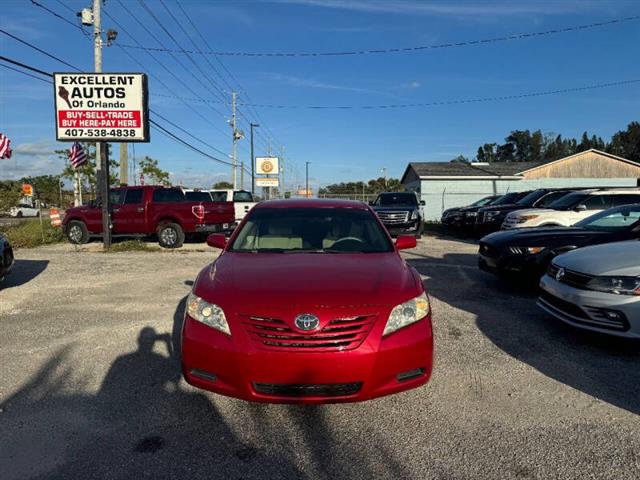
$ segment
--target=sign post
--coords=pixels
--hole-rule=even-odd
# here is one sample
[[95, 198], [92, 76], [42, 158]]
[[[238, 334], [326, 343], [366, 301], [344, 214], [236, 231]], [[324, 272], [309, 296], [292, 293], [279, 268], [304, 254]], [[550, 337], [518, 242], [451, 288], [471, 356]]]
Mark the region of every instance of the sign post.
[[109, 198], [110, 179], [107, 146], [106, 142], [150, 142], [149, 125], [147, 75], [139, 73], [54, 73], [54, 85], [56, 136], [57, 141], [75, 141], [96, 142], [100, 154], [96, 161], [100, 166], [97, 180], [99, 197], [102, 211], [103, 237], [105, 249], [111, 247], [111, 228]]

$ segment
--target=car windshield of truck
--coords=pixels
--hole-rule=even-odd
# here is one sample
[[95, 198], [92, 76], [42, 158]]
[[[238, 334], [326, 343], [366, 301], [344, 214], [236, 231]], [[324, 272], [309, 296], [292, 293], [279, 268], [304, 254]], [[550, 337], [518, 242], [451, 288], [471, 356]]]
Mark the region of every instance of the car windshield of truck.
[[636, 226], [640, 223], [640, 205], [633, 205], [620, 207], [604, 211], [591, 216], [575, 224], [576, 227], [594, 230], [614, 231], [621, 230]]
[[375, 206], [380, 206], [384, 207], [391, 206], [416, 207], [418, 204], [415, 194], [411, 193], [390, 193], [386, 194], [382, 194], [378, 196], [374, 203]]
[[557, 200], [549, 205], [548, 208], [556, 210], [567, 210], [573, 207], [581, 202], [586, 199], [589, 195], [582, 193], [570, 193]]
[[342, 253], [373, 253], [392, 252], [394, 249], [383, 228], [370, 211], [347, 208], [259, 208], [252, 212], [231, 246], [230, 251], [250, 253], [308, 253], [319, 254]]
[[236, 202], [252, 202], [254, 201], [251, 193], [249, 192], [242, 191], [238, 191], [233, 193], [233, 201]]
[[507, 205], [512, 204], [516, 201], [519, 195], [520, 194], [516, 192], [512, 192], [507, 194], [506, 194], [501, 197], [490, 205], [492, 206], [503, 205]]
[[195, 202], [211, 202], [212, 200], [211, 196], [209, 192], [203, 191], [189, 191], [185, 193], [185, 200]]
[[538, 189], [533, 191], [526, 195], [515, 203], [516, 205], [521, 206], [533, 206], [537, 200], [538, 200], [548, 192], [542, 189]]

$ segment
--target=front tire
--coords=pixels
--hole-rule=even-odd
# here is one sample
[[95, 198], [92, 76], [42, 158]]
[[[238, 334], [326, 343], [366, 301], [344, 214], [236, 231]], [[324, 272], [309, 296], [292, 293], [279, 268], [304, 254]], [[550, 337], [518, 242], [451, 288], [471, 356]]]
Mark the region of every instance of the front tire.
[[70, 243], [78, 245], [81, 244], [86, 244], [89, 240], [89, 233], [86, 226], [83, 222], [77, 220], [73, 220], [67, 225], [66, 232], [67, 237]]
[[185, 239], [185, 235], [182, 229], [178, 224], [172, 223], [165, 223], [158, 227], [157, 233], [158, 237], [158, 242], [161, 247], [171, 249], [182, 247]]
[[415, 239], [421, 239], [422, 237], [423, 232], [424, 228], [424, 224], [421, 220], [415, 237], [417, 238]]

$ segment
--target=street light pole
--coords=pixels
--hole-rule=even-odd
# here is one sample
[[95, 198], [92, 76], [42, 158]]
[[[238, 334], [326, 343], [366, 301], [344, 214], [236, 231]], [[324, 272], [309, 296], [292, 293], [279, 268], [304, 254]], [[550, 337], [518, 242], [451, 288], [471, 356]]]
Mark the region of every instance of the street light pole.
[[306, 163], [306, 184], [305, 195], [308, 199], [310, 197], [309, 192], [309, 166], [310, 162], [308, 160]]
[[250, 123], [250, 138], [251, 172], [251, 190], [252, 196], [255, 196], [255, 167], [254, 144], [254, 128], [259, 127], [259, 124]]

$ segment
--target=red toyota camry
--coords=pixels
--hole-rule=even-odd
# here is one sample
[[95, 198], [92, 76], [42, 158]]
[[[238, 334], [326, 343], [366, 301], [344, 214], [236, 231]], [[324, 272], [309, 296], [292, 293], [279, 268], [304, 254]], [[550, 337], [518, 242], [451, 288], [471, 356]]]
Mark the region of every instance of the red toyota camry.
[[398, 250], [416, 246], [415, 237], [399, 236], [394, 243], [370, 207], [360, 202], [325, 200], [285, 200], [264, 202], [254, 207], [228, 241], [220, 234], [211, 235], [207, 243], [224, 249], [218, 259], [200, 272], [188, 298], [182, 334], [182, 368], [185, 379], [192, 385], [221, 394], [257, 402], [290, 403], [316, 403], [361, 401], [417, 387], [428, 382], [432, 367], [433, 345], [430, 303], [418, 273], [400, 257]]

